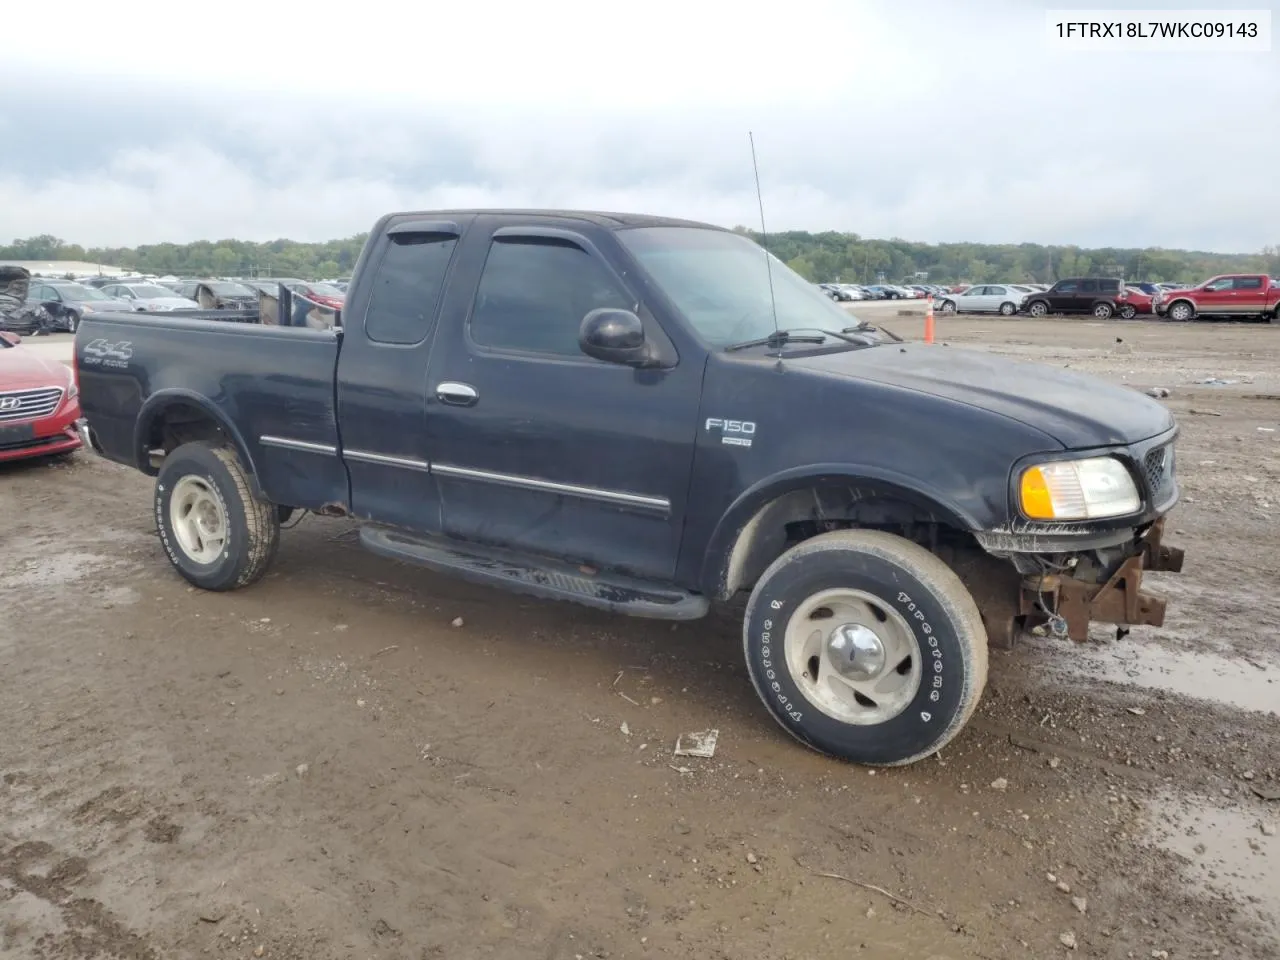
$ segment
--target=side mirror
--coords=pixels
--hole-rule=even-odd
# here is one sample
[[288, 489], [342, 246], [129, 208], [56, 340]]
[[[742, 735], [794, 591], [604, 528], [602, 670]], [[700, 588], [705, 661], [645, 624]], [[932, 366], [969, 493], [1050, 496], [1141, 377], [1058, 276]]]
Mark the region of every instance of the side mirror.
[[641, 319], [631, 311], [612, 308], [601, 308], [590, 311], [584, 318], [580, 327], [579, 342], [580, 349], [588, 356], [608, 362], [632, 366], [645, 366], [651, 362], [652, 356]]
[[10, 331], [0, 331], [0, 337], [12, 345], [16, 346], [21, 343], [21, 338], [17, 333]]

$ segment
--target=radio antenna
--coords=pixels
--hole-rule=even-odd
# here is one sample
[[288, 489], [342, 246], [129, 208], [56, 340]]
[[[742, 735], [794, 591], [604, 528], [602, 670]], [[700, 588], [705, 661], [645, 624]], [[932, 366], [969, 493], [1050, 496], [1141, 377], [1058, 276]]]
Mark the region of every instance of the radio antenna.
[[765, 224], [762, 196], [753, 133], [748, 131], [761, 225], [761, 237], [764, 250], [770, 297], [771, 306], [775, 335], [779, 332], [776, 298], [772, 279], [771, 264], [771, 256], [768, 249], [767, 230]]

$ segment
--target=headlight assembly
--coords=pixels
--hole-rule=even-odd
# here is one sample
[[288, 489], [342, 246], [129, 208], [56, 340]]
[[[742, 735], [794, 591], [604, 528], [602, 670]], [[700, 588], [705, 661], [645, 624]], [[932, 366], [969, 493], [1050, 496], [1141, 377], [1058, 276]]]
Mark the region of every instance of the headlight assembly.
[[1049, 462], [1031, 466], [1023, 471], [1019, 483], [1019, 498], [1022, 511], [1029, 518], [1047, 521], [1082, 520], [1121, 516], [1138, 512], [1141, 507], [1141, 498], [1130, 473], [1119, 459], [1112, 457], [1097, 457], [1085, 459]]

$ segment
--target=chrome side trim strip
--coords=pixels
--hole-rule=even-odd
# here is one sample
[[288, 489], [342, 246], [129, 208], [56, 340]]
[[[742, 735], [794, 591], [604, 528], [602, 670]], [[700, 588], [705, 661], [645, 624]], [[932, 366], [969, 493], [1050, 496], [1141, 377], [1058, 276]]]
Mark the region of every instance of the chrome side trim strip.
[[331, 455], [337, 455], [336, 446], [269, 435], [263, 435], [259, 437], [259, 442], [265, 446], [269, 446], [315, 453]]
[[430, 466], [427, 462], [415, 459], [376, 453], [367, 451], [344, 448], [341, 455], [346, 459], [380, 465], [394, 466], [424, 472], [429, 472]]
[[442, 476], [474, 480], [545, 492], [562, 494], [614, 504], [643, 508], [668, 513], [672, 505], [667, 498], [649, 496], [554, 482], [519, 476], [442, 464], [431, 464], [431, 473]]

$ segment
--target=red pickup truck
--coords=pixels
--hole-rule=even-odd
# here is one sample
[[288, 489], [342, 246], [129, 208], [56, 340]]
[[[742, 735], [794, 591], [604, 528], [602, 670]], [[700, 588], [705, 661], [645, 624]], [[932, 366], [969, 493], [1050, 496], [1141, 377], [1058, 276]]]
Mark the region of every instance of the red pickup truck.
[[1178, 321], [1188, 321], [1199, 315], [1216, 317], [1229, 316], [1259, 316], [1275, 320], [1280, 313], [1280, 283], [1265, 275], [1250, 274], [1217, 276], [1192, 289], [1171, 291], [1159, 297], [1154, 304], [1157, 314]]

